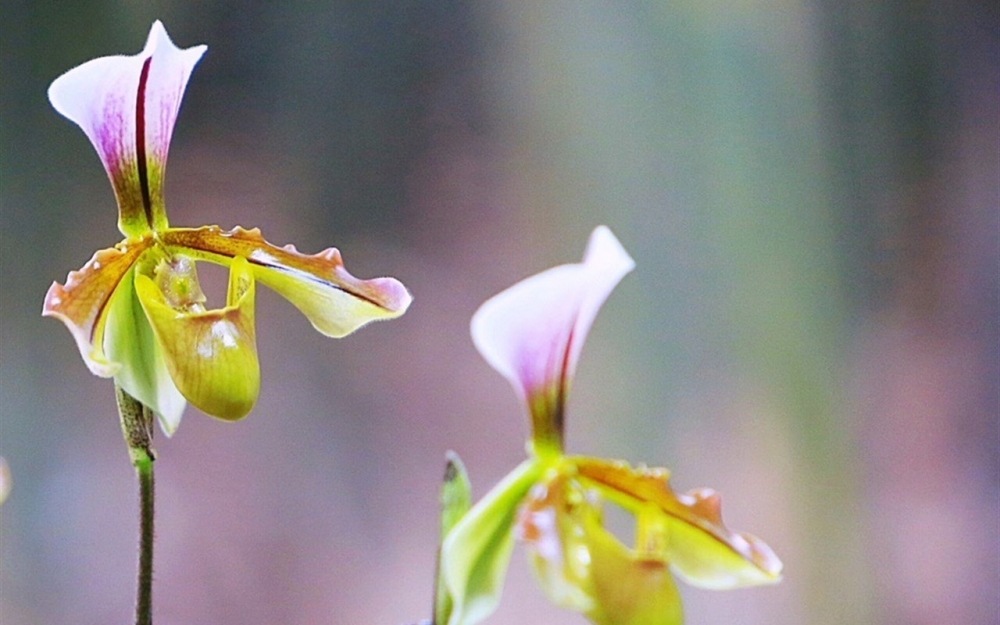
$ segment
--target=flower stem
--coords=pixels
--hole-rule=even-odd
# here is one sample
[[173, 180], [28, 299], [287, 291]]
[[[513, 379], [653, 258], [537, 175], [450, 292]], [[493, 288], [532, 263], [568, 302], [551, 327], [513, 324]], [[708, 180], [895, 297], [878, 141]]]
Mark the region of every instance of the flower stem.
[[152, 625], [152, 583], [154, 524], [154, 473], [153, 466], [155, 454], [151, 447], [153, 427], [153, 411], [131, 396], [116, 384], [116, 394], [123, 435], [128, 447], [131, 461], [136, 471], [139, 484], [140, 513], [139, 549], [135, 625]]

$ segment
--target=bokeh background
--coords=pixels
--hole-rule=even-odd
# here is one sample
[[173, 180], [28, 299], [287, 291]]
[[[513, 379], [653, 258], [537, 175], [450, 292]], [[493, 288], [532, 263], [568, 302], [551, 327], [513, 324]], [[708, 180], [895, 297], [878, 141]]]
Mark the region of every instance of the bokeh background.
[[[189, 86], [170, 154], [166, 196], [172, 223], [259, 226], [270, 241], [313, 252], [335, 244], [357, 276], [395, 275], [417, 298], [407, 316], [338, 341], [322, 339], [292, 307], [265, 289], [257, 297], [263, 387], [258, 405], [244, 423], [221, 423], [189, 409], [175, 437], [159, 438], [155, 612], [159, 624], [403, 624], [429, 615], [437, 522], [436, 496], [447, 448], [464, 456], [478, 497], [522, 459], [526, 423], [512, 391], [474, 352], [467, 321], [480, 302], [519, 279], [557, 263], [578, 261], [591, 228], [608, 223], [638, 262], [597, 318], [571, 398], [567, 443], [576, 452], [669, 466], [680, 489], [710, 485], [722, 493], [727, 524], [762, 535], [785, 560], [785, 580], [774, 587], [719, 593], [683, 588], [689, 625], [997, 624], [1000, 620], [1000, 432], [998, 428], [998, 214], [1000, 178], [1000, 12], [995, 2], [886, 0], [598, 1], [149, 2], [1, 0], [0, 25], [0, 452], [12, 469], [14, 489], [0, 511], [0, 620], [4, 625], [126, 623], [132, 611], [136, 502], [134, 479], [119, 432], [111, 383], [89, 375], [63, 325], [38, 315], [47, 286], [118, 240], [111, 188], [84, 134], [50, 109], [44, 90], [64, 70], [96, 56], [140, 51], [153, 18], [162, 18], [177, 45], [209, 44]], [[495, 623], [581, 624], [583, 618], [547, 605], [518, 550]], [[224, 285], [224, 272], [207, 267], [205, 283]]]

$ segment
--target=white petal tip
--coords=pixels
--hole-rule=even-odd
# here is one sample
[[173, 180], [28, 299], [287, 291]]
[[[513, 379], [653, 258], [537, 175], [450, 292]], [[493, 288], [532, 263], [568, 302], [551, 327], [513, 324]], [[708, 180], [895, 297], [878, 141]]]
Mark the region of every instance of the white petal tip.
[[591, 233], [584, 259], [584, 263], [596, 262], [604, 266], [612, 273], [616, 270], [623, 276], [635, 268], [635, 262], [622, 245], [611, 229], [604, 225], [600, 225]]

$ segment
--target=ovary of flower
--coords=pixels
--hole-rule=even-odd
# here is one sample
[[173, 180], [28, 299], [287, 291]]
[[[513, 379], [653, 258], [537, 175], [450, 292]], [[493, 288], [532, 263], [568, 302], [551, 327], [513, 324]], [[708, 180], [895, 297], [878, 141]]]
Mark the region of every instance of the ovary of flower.
[[[129, 394], [154, 410], [166, 434], [175, 431], [187, 400], [212, 416], [228, 420], [241, 419], [252, 407], [260, 387], [254, 328], [254, 283], [258, 281], [278, 292], [298, 308], [321, 334], [341, 338], [373, 320], [394, 318], [406, 312], [412, 298], [403, 285], [393, 278], [359, 280], [348, 273], [334, 247], [312, 256], [300, 253], [292, 246], [277, 247], [265, 241], [257, 229], [181, 228], [169, 227], [163, 196], [163, 181], [170, 139], [189, 76], [207, 47], [176, 48], [158, 20], [151, 28], [145, 48], [138, 55], [102, 57], [85, 63], [56, 78], [48, 90], [54, 109], [81, 127], [96, 149], [111, 182], [118, 205], [118, 225], [125, 239], [113, 248], [98, 251], [81, 270], [69, 273], [65, 284], [53, 283], [45, 299], [43, 315], [57, 317], [68, 327], [86, 364], [94, 374], [114, 379]], [[230, 283], [224, 308], [208, 310], [198, 282], [195, 261], [208, 261], [230, 268]]]

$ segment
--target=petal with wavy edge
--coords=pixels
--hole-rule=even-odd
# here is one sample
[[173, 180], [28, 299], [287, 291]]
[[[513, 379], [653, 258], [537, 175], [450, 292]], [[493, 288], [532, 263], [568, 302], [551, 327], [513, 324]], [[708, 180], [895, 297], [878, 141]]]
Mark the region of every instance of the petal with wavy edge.
[[518, 505], [547, 465], [538, 459], [532, 459], [522, 463], [498, 484], [463, 516], [445, 538], [441, 550], [441, 568], [442, 576], [453, 601], [451, 615], [447, 625], [472, 625], [481, 621], [495, 611], [502, 593], [505, 574], [513, 548], [512, 526]]
[[255, 276], [260, 282], [277, 292], [297, 307], [321, 334], [337, 338], [345, 336], [371, 321], [398, 317], [406, 311], [412, 299], [405, 287], [394, 278], [357, 279], [346, 270], [338, 250], [331, 248], [314, 255], [300, 254], [293, 246], [277, 247], [264, 240], [258, 229], [247, 230], [239, 227], [225, 232], [216, 225], [196, 229], [175, 228], [162, 233], [162, 240], [169, 248], [183, 254], [220, 264], [229, 264], [231, 258], [242, 257], [248, 260]]
[[573, 456], [567, 460], [576, 467], [580, 479], [585, 485], [592, 486], [616, 503], [635, 513], [650, 503], [666, 515], [666, 530], [669, 536], [663, 554], [673, 570], [693, 586], [712, 589], [726, 589], [773, 583], [781, 579], [782, 563], [766, 543], [749, 534], [730, 531], [722, 522], [719, 496], [709, 489], [700, 489], [684, 494], [676, 494], [669, 485], [669, 472], [664, 469], [633, 468], [625, 463]]
[[599, 625], [679, 625], [682, 620], [682, 608], [679, 595], [666, 562], [646, 557], [627, 548], [603, 527], [599, 501], [573, 478], [571, 465], [565, 465], [559, 470], [555, 470], [532, 489], [519, 512], [515, 534], [528, 548], [531, 563], [541, 586], [551, 601], [558, 606], [580, 612]]
[[171, 377], [181, 394], [192, 404], [207, 414], [225, 420], [239, 420], [246, 416], [253, 407], [259, 392], [260, 377], [254, 330], [254, 278], [248, 262], [242, 258], [235, 258], [231, 264], [226, 308], [196, 312], [174, 309], [152, 279], [145, 275], [137, 275], [135, 281], [136, 294], [149, 321]]
[[634, 262], [608, 228], [601, 226], [593, 231], [582, 263], [558, 266], [523, 280], [485, 302], [474, 315], [471, 324], [473, 342], [487, 362], [511, 382], [528, 407], [532, 421], [535, 447], [561, 449], [565, 398], [586, 336], [601, 306], [620, 279], [634, 268]]
[[127, 237], [135, 237], [151, 229], [162, 230], [168, 226], [163, 204], [162, 183], [170, 139], [186, 85], [192, 70], [207, 48], [203, 45], [181, 50], [173, 44], [160, 21], [152, 25], [144, 50], [135, 56], [110, 56], [91, 60], [64, 73], [51, 84], [48, 93], [50, 101], [57, 111], [81, 127], [98, 152], [114, 188], [119, 208], [119, 228]]
[[171, 436], [178, 426], [186, 403], [170, 376], [164, 359], [145, 314], [136, 296], [134, 278], [136, 271], [135, 267], [124, 277], [108, 305], [105, 335], [103, 341], [104, 349], [108, 356], [118, 367], [114, 375], [116, 383], [130, 395], [153, 410], [162, 429], [167, 436]]
[[109, 304], [114, 293], [123, 279], [143, 252], [150, 247], [152, 239], [144, 238], [136, 241], [125, 241], [115, 247], [98, 251], [80, 270], [70, 272], [64, 285], [53, 282], [45, 297], [41, 315], [54, 317], [62, 321], [69, 329], [85, 362], [92, 373], [102, 377], [112, 377], [120, 366], [105, 354], [103, 342]]

